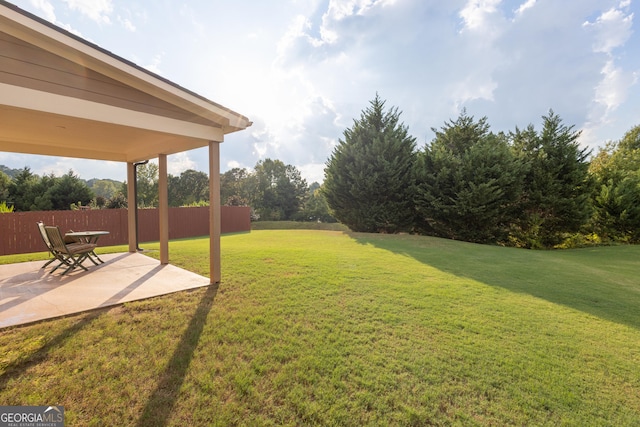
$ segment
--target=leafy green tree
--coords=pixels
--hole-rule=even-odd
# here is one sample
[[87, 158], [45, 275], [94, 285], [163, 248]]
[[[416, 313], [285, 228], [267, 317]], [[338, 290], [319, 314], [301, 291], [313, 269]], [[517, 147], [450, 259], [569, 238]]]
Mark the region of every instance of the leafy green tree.
[[209, 178], [207, 174], [203, 172], [190, 169], [182, 172], [180, 176], [182, 185], [188, 192], [189, 196], [187, 200], [187, 204], [198, 202], [205, 202], [209, 201]]
[[314, 181], [309, 188], [308, 194], [304, 204], [303, 208], [296, 217], [295, 219], [301, 221], [308, 221], [330, 223], [336, 222], [336, 219], [329, 213], [329, 207], [323, 194], [320, 184]]
[[114, 180], [108, 179], [92, 179], [87, 182], [87, 186], [92, 190], [96, 197], [103, 197], [104, 199], [108, 199], [114, 196], [120, 189], [122, 183]]
[[102, 209], [106, 206], [107, 200], [108, 199], [103, 196], [96, 196], [92, 204], [92, 207], [95, 208]]
[[13, 205], [10, 206], [9, 207], [5, 201], [1, 201], [0, 204], [0, 214], [7, 213], [11, 213], [15, 210], [14, 209]]
[[552, 247], [562, 242], [568, 234], [578, 232], [590, 217], [591, 211], [590, 197], [592, 189], [592, 181], [588, 172], [589, 164], [587, 160], [590, 153], [587, 149], [580, 148], [578, 141], [581, 132], [573, 130], [573, 126], [564, 125], [560, 117], [550, 110], [548, 115], [543, 117], [543, 126], [539, 134], [531, 124], [523, 131], [517, 129], [510, 135], [517, 154], [527, 167], [524, 184], [522, 217], [513, 233], [517, 244], [527, 247]]
[[180, 176], [176, 176], [169, 174], [167, 178], [168, 182], [168, 204], [173, 207], [177, 207], [185, 205], [184, 196], [181, 190]]
[[172, 206], [178, 206], [191, 205], [195, 203], [205, 202], [209, 202], [209, 179], [206, 173], [189, 169], [181, 173], [179, 177], [169, 176], [169, 204]]
[[354, 231], [393, 233], [410, 230], [414, 221], [413, 193], [414, 189], [412, 174], [416, 156], [415, 151], [415, 138], [408, 135], [408, 129], [400, 120], [401, 113], [395, 107], [385, 111], [385, 103], [377, 94], [369, 107], [362, 112], [359, 120], [355, 120], [352, 127], [344, 131], [344, 137], [334, 149], [326, 165], [323, 193], [334, 217]]
[[127, 208], [128, 204], [127, 197], [125, 196], [126, 192], [120, 191], [106, 201], [105, 208], [110, 209], [116, 209]]
[[9, 189], [11, 182], [11, 178], [6, 174], [4, 172], [0, 171], [0, 202], [6, 202], [9, 196]]
[[307, 184], [296, 167], [291, 165], [286, 165], [280, 160], [266, 159], [257, 163], [254, 169], [254, 173], [249, 179], [248, 185], [255, 190], [251, 196], [251, 205], [257, 212], [262, 220], [290, 220], [301, 209], [307, 190]]
[[220, 190], [222, 203], [228, 205], [233, 205], [230, 201], [231, 197], [235, 200], [250, 200], [252, 191], [249, 187], [250, 179], [249, 181], [250, 174], [247, 169], [241, 168], [234, 168], [220, 175]]
[[594, 221], [597, 233], [605, 240], [614, 240], [627, 241], [631, 243], [636, 243], [640, 241], [640, 171], [631, 171], [618, 181], [611, 180], [598, 186], [598, 190], [594, 195], [593, 203], [595, 208]]
[[625, 134], [619, 142], [608, 144], [591, 162], [590, 171], [596, 181], [596, 189], [593, 194], [594, 215], [592, 219], [595, 231], [605, 240], [618, 240], [636, 243], [640, 240], [640, 126], [636, 126]]
[[484, 243], [506, 240], [509, 227], [516, 214], [521, 191], [524, 171], [521, 163], [513, 154], [504, 135], [490, 133], [486, 116], [476, 121], [463, 110], [456, 121], [449, 121], [440, 130], [434, 129], [436, 138], [419, 153], [416, 169], [416, 205], [423, 231], [447, 238]]
[[225, 204], [225, 206], [249, 206], [250, 204], [248, 200], [236, 195], [231, 195], [227, 200]]
[[149, 207], [158, 207], [158, 164], [150, 162], [145, 164], [144, 164], [137, 167], [137, 179], [138, 207], [142, 208]]

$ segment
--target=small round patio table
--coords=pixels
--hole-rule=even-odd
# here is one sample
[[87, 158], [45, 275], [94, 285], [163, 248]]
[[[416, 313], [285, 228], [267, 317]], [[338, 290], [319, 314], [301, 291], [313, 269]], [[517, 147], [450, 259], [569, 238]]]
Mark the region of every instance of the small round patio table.
[[[64, 235], [79, 242], [96, 244], [100, 236], [107, 235], [109, 234], [109, 231], [82, 231], [78, 232], [69, 232]], [[93, 259], [94, 258], [101, 263], [105, 262], [99, 258], [95, 251], [93, 251], [89, 254], [89, 258], [97, 265]]]

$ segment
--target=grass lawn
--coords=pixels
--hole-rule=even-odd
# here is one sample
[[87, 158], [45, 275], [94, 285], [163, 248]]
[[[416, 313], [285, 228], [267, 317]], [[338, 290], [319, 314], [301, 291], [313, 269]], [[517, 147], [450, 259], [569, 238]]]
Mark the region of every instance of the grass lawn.
[[[332, 231], [290, 230], [262, 230], [222, 237], [223, 280], [219, 285], [31, 325], [0, 330], [0, 405], [64, 405], [68, 426], [263, 425], [435, 425], [638, 426], [640, 420], [640, 245], [557, 251], [533, 251], [470, 244], [419, 236], [354, 234]], [[171, 241], [171, 262], [204, 275], [208, 274], [208, 239]]]

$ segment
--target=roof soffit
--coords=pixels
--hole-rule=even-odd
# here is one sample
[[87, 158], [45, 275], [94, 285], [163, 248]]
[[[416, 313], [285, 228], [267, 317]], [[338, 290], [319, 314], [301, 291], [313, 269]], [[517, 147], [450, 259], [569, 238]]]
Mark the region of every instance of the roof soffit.
[[52, 28], [48, 25], [32, 19], [11, 9], [6, 8], [0, 3], [3, 12], [0, 16], [2, 31], [24, 41], [125, 84], [206, 119], [214, 122], [221, 126], [224, 134], [244, 129], [251, 125], [250, 121], [245, 117], [197, 95], [141, 68], [100, 48], [61, 30]]

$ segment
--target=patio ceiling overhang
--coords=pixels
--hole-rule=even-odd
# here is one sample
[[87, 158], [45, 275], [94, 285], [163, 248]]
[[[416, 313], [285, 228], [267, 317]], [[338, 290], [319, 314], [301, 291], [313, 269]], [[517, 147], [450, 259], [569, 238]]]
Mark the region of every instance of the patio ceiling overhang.
[[251, 123], [247, 118], [134, 64], [18, 8], [4, 0], [0, 0], [0, 145], [1, 151], [129, 162], [139, 161], [207, 146], [210, 141], [222, 142], [226, 134], [247, 128]]

